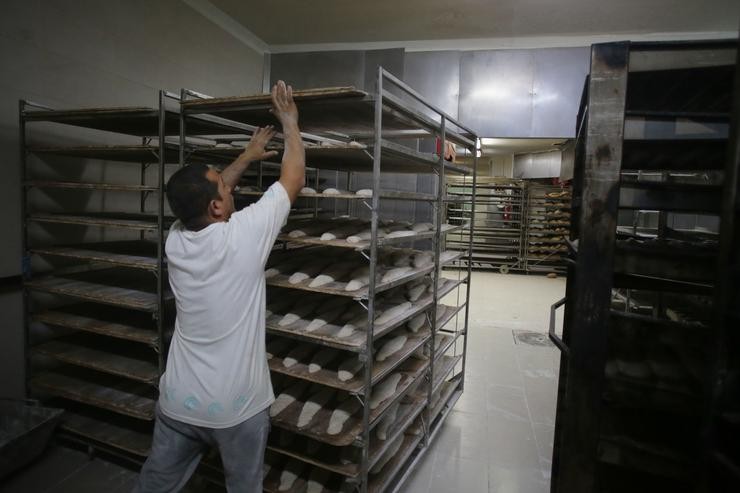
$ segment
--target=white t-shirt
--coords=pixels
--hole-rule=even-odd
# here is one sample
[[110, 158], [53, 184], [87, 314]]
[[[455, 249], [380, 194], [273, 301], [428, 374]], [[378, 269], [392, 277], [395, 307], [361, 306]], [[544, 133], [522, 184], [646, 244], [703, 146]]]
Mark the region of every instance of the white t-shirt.
[[258, 202], [233, 214], [228, 222], [214, 223], [199, 231], [188, 231], [178, 220], [172, 225], [165, 245], [170, 285], [176, 299], [177, 315], [165, 372], [160, 379], [160, 408], [165, 415], [185, 423], [212, 428], [224, 428], [237, 425], [267, 408], [274, 400], [265, 348], [265, 323], [266, 293], [264, 268], [272, 246], [289, 213], [290, 200], [283, 186], [276, 181]]

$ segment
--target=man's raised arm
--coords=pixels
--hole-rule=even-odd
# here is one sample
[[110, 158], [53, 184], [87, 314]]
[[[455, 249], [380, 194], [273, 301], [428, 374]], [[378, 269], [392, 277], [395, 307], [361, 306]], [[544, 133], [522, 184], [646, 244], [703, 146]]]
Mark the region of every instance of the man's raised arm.
[[221, 172], [221, 177], [225, 185], [229, 190], [229, 192], [233, 191], [251, 162], [256, 161], [264, 160], [276, 155], [277, 151], [265, 151], [265, 147], [276, 133], [272, 126], [268, 126], [264, 128], [258, 128], [253, 134], [248, 145], [239, 157]]
[[282, 160], [281, 173], [279, 181], [288, 193], [291, 203], [295, 201], [300, 191], [305, 185], [305, 152], [298, 124], [298, 111], [293, 99], [291, 86], [286, 86], [283, 81], [279, 81], [272, 89], [272, 100], [273, 106], [272, 111], [282, 125], [282, 131], [284, 138], [285, 150]]

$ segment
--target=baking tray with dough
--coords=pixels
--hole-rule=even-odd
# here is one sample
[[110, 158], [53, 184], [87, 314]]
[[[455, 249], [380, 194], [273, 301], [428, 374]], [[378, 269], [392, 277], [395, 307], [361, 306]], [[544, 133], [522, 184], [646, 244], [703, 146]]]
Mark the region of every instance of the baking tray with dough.
[[[288, 456], [341, 475], [349, 477], [357, 477], [360, 473], [360, 460], [361, 448], [351, 445], [343, 447], [339, 447], [322, 443], [303, 436], [298, 436], [278, 429], [272, 433], [268, 442], [268, 449], [276, 453]], [[426, 407], [426, 392], [416, 391], [401, 400], [402, 413], [397, 416], [385, 440], [381, 440], [373, 433], [371, 437], [369, 451], [369, 467], [373, 466], [387, 449], [390, 444], [402, 434], [407, 433], [416, 419]]]
[[435, 366], [433, 371], [434, 375], [434, 380], [432, 388], [432, 393], [437, 392], [442, 384], [455, 367], [462, 359], [462, 355], [450, 356], [446, 355], [442, 355], [439, 359], [435, 361]]
[[[311, 389], [309, 385], [302, 395], [276, 415], [272, 417], [272, 425], [331, 445], [344, 446], [352, 444], [363, 433], [362, 412], [361, 407], [346, 421], [341, 432], [334, 435], [328, 434], [327, 429], [332, 412], [345, 399], [356, 399], [345, 392], [337, 391], [327, 404], [315, 414], [309, 425], [302, 428], [296, 426], [305, 401], [317, 389]], [[429, 362], [410, 358], [401, 365], [398, 370], [385, 378], [393, 378], [397, 373], [401, 377], [396, 386], [394, 395], [380, 402], [378, 406], [370, 411], [370, 428], [372, 429], [390, 406], [412, 392], [423, 380], [421, 376], [429, 366]], [[284, 383], [290, 385], [289, 378]], [[278, 396], [281, 392], [275, 391]]]
[[[341, 252], [331, 249], [308, 248], [303, 251], [277, 252], [270, 256], [266, 273], [266, 284], [272, 286], [346, 297], [361, 300], [369, 299], [369, 288], [367, 284], [351, 291], [347, 290], [353, 274], [359, 269], [367, 268], [368, 261], [356, 252]], [[380, 278], [377, 282], [375, 290], [377, 294], [426, 275], [434, 269], [433, 263], [418, 268], [410, 264], [415, 256], [430, 253], [416, 250], [384, 248], [380, 254]], [[325, 259], [325, 270], [339, 270], [344, 266], [340, 273], [333, 274], [330, 281], [316, 285], [318, 275], [311, 275], [298, 281], [291, 278], [302, 269], [311, 269], [320, 259]], [[410, 255], [407, 264], [403, 266], [390, 264], [392, 255], [405, 254]]]
[[[267, 307], [271, 312], [267, 315], [266, 328], [269, 333], [312, 342], [322, 345], [350, 351], [360, 352], [364, 351], [367, 340], [367, 333], [365, 329], [358, 330], [346, 337], [340, 335], [343, 326], [333, 321], [313, 330], [309, 328], [312, 321], [309, 314], [289, 324], [279, 325], [285, 314], [292, 305], [283, 304], [282, 308], [274, 308], [277, 303], [272, 303]], [[412, 319], [430, 307], [433, 301], [431, 292], [410, 303], [411, 305], [408, 309], [394, 318], [382, 324], [376, 324], [373, 331], [374, 337], [380, 337]], [[460, 283], [446, 279], [440, 279], [438, 286], [439, 297], [441, 297]], [[329, 297], [318, 295], [315, 299], [297, 298], [296, 303], [312, 302], [319, 306]], [[272, 289], [267, 299], [280, 300], [284, 299], [285, 293], [276, 293]], [[383, 306], [382, 298], [377, 301]]]
[[[303, 361], [288, 367], [283, 364], [283, 357], [290, 352], [285, 350], [283, 354], [277, 354], [268, 359], [270, 371], [353, 393], [364, 393], [364, 372], [360, 371], [350, 380], [342, 381], [338, 375], [339, 365], [345, 360], [352, 357], [353, 353], [338, 350], [329, 362], [319, 370], [311, 372], [309, 366], [312, 356], [321, 351], [326, 351], [319, 346], [314, 346]], [[394, 331], [376, 342], [376, 347], [382, 345], [384, 340], [399, 335], [407, 336], [407, 340], [400, 349], [382, 362], [374, 361], [373, 364], [371, 385], [376, 383], [408, 358], [430, 338], [431, 333], [428, 326], [414, 334], [402, 328]], [[291, 344], [289, 348], [295, 348], [295, 344]], [[313, 346], [310, 342], [302, 344]]]

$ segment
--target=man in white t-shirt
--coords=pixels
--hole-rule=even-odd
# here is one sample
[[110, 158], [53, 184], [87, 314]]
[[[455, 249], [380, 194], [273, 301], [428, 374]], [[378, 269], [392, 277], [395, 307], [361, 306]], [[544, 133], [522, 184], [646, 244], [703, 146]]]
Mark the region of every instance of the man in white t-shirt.
[[261, 492], [264, 454], [269, 428], [269, 407], [274, 400], [265, 349], [265, 320], [266, 298], [264, 267], [277, 235], [287, 218], [292, 203], [305, 183], [305, 155], [298, 125], [298, 113], [290, 88], [280, 81], [272, 89], [273, 112], [281, 124], [285, 142], [280, 179], [271, 186], [259, 201], [235, 213], [232, 191], [251, 162], [266, 159], [276, 153], [265, 151], [265, 146], [276, 133], [272, 127], [257, 129], [244, 152], [220, 173], [203, 165], [186, 166], [174, 173], [167, 184], [167, 200], [178, 219], [170, 229], [166, 244], [169, 280], [176, 301], [177, 315], [165, 372], [162, 377], [151, 453], [143, 467], [135, 488], [136, 492], [168, 492], [181, 490], [210, 446], [219, 448], [229, 492]]

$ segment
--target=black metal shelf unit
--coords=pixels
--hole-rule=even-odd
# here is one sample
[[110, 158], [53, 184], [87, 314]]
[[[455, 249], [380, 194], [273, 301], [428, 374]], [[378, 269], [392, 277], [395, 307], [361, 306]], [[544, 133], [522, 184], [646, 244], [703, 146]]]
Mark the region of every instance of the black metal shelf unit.
[[[712, 317], [716, 306], [713, 295], [724, 288], [717, 275], [718, 237], [724, 242], [731, 231], [685, 225], [690, 218], [702, 217], [708, 225], [733, 219], [737, 208], [720, 208], [721, 187], [736, 189], [737, 181], [723, 182], [722, 175], [736, 177], [719, 157], [725, 152], [737, 45], [736, 41], [669, 43], [612, 43], [593, 45], [591, 52], [591, 71], [585, 86], [577, 123], [576, 167], [573, 185], [573, 219], [570, 232], [568, 278], [565, 299], [553, 306], [549, 335], [562, 352], [552, 474], [552, 492], [696, 491], [702, 480], [702, 465], [707, 455], [705, 440], [708, 403], [712, 392], [712, 361], [719, 330]], [[636, 210], [659, 211], [659, 221], [649, 229], [620, 225], [620, 219]], [[554, 312], [562, 304], [565, 310], [562, 338], [555, 333]], [[728, 275], [728, 266], [719, 265], [721, 274]]]
[[[165, 214], [164, 189], [166, 166], [178, 162], [178, 151], [164, 141], [179, 134], [178, 97], [160, 90], [157, 108], [93, 108], [70, 110], [51, 109], [22, 99], [19, 104], [22, 192], [22, 229], [27, 393], [53, 401], [66, 410], [60, 431], [68, 439], [139, 461], [148, 453], [158, 381], [164, 369], [164, 360], [173, 313], [164, 257], [164, 236], [171, 219]], [[44, 145], [60, 131], [65, 135], [65, 145]], [[200, 131], [216, 131], [219, 127], [200, 125]], [[79, 180], [80, 175], [106, 178]], [[90, 173], [97, 165], [100, 173]], [[88, 145], [91, 140], [102, 144]]]

